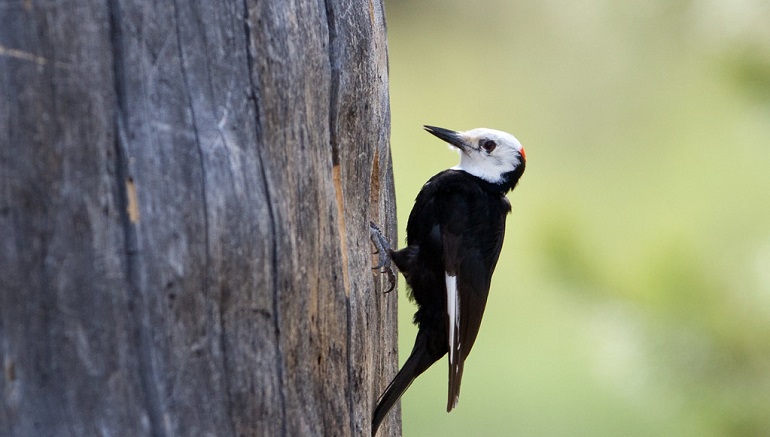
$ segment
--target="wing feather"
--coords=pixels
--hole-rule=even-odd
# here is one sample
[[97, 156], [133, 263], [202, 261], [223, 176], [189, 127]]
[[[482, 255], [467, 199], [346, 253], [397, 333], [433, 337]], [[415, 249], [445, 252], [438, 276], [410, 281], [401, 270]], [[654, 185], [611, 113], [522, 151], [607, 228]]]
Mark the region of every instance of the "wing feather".
[[496, 229], [487, 229], [486, 235], [493, 235], [489, 241], [482, 241], [474, 238], [480, 234], [472, 231], [473, 224], [468, 211], [473, 209], [461, 208], [445, 215], [441, 228], [447, 302], [447, 334], [449, 358], [449, 381], [447, 411], [451, 411], [458, 403], [464, 363], [477, 337], [487, 300], [492, 275], [502, 244], [504, 229], [504, 220], [499, 220], [496, 224], [492, 219], [484, 224]]
[[[449, 369], [450, 393], [454, 391], [459, 395], [459, 379], [461, 378], [462, 366], [462, 360], [459, 359], [461, 351], [459, 338], [461, 318], [460, 296], [457, 287], [457, 276], [446, 273], [445, 278], [447, 298], [448, 334]], [[450, 394], [447, 407], [449, 411], [456, 406], [458, 398], [456, 394], [453, 398]], [[458, 388], [453, 390], [453, 382], [456, 381]]]

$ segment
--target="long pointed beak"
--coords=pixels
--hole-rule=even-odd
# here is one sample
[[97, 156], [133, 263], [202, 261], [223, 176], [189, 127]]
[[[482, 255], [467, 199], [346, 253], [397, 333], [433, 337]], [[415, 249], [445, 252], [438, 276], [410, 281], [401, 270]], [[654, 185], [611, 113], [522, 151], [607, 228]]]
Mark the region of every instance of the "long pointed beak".
[[456, 147], [464, 151], [468, 148], [468, 144], [466, 143], [464, 138], [458, 132], [443, 128], [425, 125], [424, 129], [435, 136], [445, 141], [451, 145]]

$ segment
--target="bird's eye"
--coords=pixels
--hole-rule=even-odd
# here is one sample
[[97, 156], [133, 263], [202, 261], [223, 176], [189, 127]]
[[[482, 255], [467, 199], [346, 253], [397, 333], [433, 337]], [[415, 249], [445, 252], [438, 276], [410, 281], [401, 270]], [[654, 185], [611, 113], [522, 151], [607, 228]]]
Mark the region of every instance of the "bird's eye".
[[485, 140], [483, 141], [482, 142], [482, 147], [487, 153], [491, 153], [496, 147], [497, 146], [494, 140]]

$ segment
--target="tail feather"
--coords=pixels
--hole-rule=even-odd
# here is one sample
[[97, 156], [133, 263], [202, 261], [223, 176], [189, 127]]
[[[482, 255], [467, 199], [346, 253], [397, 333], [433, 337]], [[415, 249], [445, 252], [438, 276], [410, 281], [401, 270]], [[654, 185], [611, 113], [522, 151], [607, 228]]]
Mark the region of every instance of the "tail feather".
[[457, 363], [449, 363], [449, 380], [448, 391], [447, 412], [450, 412], [457, 406], [459, 399], [460, 388], [464, 364], [464, 358], [460, 356]]
[[388, 413], [415, 379], [436, 361], [439, 358], [432, 358], [429, 353], [423, 340], [422, 336], [418, 333], [417, 340], [414, 348], [410, 356], [381, 396], [374, 411], [372, 421], [372, 437], [374, 437], [380, 425]]

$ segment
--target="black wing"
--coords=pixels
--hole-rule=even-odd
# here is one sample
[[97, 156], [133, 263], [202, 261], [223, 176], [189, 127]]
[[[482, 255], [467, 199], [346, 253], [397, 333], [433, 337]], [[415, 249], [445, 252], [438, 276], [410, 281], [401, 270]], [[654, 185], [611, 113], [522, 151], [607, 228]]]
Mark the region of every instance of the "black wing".
[[452, 210], [445, 210], [442, 221], [443, 256], [445, 272], [445, 288], [447, 299], [447, 330], [449, 358], [449, 382], [447, 412], [457, 406], [464, 363], [474, 343], [480, 327], [489, 291], [492, 273], [495, 267], [503, 242], [505, 213], [485, 195], [470, 197], [459, 195], [444, 205], [453, 205]]

